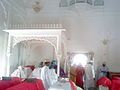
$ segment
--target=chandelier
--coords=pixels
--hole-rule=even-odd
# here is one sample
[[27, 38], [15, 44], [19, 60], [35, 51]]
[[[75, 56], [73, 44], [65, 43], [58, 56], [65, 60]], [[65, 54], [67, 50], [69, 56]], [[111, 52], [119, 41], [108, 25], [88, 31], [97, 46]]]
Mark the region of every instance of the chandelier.
[[33, 10], [37, 13], [40, 12], [41, 8], [39, 0], [38, 2], [37, 0], [33, 6], [32, 5]]

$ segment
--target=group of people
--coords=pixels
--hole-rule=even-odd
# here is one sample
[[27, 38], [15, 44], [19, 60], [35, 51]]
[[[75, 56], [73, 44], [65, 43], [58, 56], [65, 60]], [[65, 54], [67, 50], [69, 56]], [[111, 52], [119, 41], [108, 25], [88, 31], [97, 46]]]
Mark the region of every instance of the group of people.
[[[48, 90], [48, 88], [54, 84], [56, 81], [57, 83], [57, 77], [58, 77], [56, 73], [54, 68], [53, 67], [49, 68], [50, 64], [51, 64], [49, 60], [47, 59], [43, 62], [41, 62], [39, 66], [35, 68], [29, 76], [29, 78], [35, 78], [40, 79], [43, 81], [43, 84], [46, 90]], [[14, 71], [11, 75], [11, 76], [24, 78], [28, 78], [28, 77], [25, 76], [24, 67], [20, 66], [19, 66], [17, 70]]]
[[[86, 90], [96, 90], [94, 89], [95, 87], [95, 73], [93, 63], [92, 61], [89, 61], [86, 65], [85, 67], [79, 66], [78, 67], [76, 70], [77, 74], [76, 75], [76, 85], [81, 87], [85, 89]], [[102, 63], [102, 65], [98, 68], [98, 72], [97, 76], [98, 74], [98, 79], [104, 76], [108, 76], [107, 75], [109, 71], [108, 66], [107, 68], [106, 63]]]
[[76, 73], [76, 85], [80, 87], [85, 89], [86, 90], [94, 90], [94, 80], [95, 76], [93, 66], [93, 62], [89, 61], [91, 62], [88, 62], [85, 66], [84, 68], [82, 65], [77, 66]]
[[[48, 88], [54, 84], [56, 81], [57, 83], [57, 74], [55, 73], [55, 69], [53, 68], [49, 68], [50, 62], [46, 60], [44, 63], [43, 68], [42, 66], [40, 71], [39, 69], [40, 73], [40, 79], [42, 80], [46, 90], [48, 90]], [[34, 71], [33, 73], [35, 73]]]
[[[50, 62], [50, 61], [46, 59], [45, 61], [40, 63], [39, 66], [34, 69], [30, 75], [29, 73], [29, 78], [34, 78], [41, 79], [43, 82], [44, 86], [46, 89], [46, 90], [56, 82], [57, 82], [58, 77], [56, 73], [57, 71], [57, 66], [55, 61]], [[95, 84], [95, 74], [93, 66], [93, 62], [91, 61], [89, 61], [86, 65], [85, 67], [79, 66], [76, 70], [77, 74], [76, 72], [76, 85], [82, 87], [80, 88], [84, 88], [86, 90], [94, 90]], [[16, 77], [26, 78], [28, 77], [25, 73], [25, 68], [21, 66], [19, 66], [17, 70], [16, 70], [10, 75]], [[104, 76], [108, 76], [107, 75], [109, 71], [108, 66], [107, 68], [106, 63], [104, 63], [101, 65], [102, 66], [98, 68], [98, 79]], [[61, 69], [60, 68], [60, 73], [61, 75], [59, 76], [65, 76], [65, 74], [63, 70]]]

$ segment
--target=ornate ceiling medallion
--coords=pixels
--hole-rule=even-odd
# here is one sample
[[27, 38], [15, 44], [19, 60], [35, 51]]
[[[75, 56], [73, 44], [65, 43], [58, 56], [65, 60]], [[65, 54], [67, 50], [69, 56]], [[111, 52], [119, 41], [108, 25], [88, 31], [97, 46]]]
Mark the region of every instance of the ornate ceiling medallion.
[[37, 0], [33, 6], [32, 5], [33, 10], [37, 13], [39, 13], [42, 7], [40, 6], [40, 2], [38, 1]]

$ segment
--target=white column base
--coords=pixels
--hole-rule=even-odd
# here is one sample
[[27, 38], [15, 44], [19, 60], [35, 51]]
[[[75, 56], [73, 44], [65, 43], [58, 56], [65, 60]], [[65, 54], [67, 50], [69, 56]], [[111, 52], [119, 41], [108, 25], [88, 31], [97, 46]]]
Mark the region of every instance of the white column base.
[[100, 84], [99, 89], [100, 90], [109, 90], [109, 88], [107, 87], [101, 86]]

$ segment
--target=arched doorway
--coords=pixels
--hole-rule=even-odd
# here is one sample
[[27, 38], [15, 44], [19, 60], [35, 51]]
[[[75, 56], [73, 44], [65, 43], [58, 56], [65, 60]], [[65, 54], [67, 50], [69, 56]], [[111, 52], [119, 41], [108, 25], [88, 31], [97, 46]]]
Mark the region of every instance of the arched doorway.
[[72, 62], [72, 66], [75, 65], [82, 65], [84, 68], [86, 64], [87, 64], [88, 58], [85, 54], [76, 54], [73, 58]]
[[50, 63], [53, 60], [57, 60], [56, 55], [57, 54], [55, 50], [55, 48], [52, 44], [45, 40], [40, 40], [32, 39], [30, 40], [25, 40], [20, 42], [16, 44], [12, 50], [11, 55], [9, 60], [10, 70], [10, 74], [19, 66], [25, 66], [27, 65], [34, 66], [38, 67], [40, 63], [40, 62], [44, 62], [45, 59], [49, 59]]
[[78, 86], [82, 88], [83, 88], [84, 78], [85, 71], [84, 68], [88, 61], [88, 59], [87, 54], [74, 54], [74, 55], [71, 61], [70, 75], [71, 80], [73, 80], [76, 84]]

